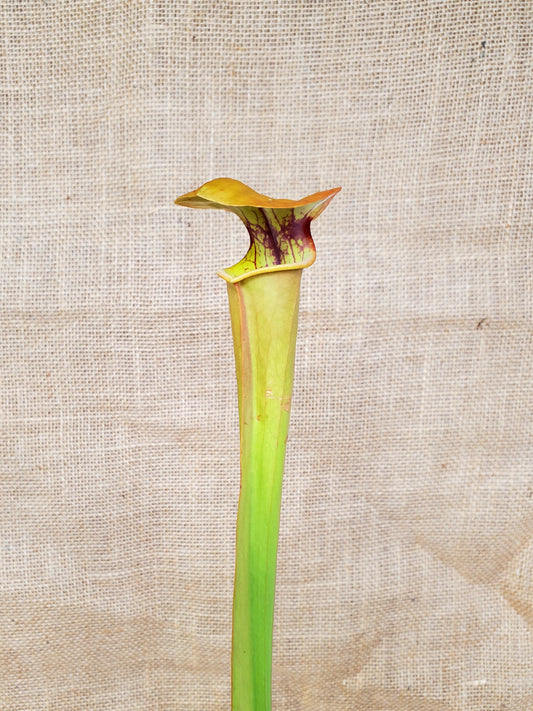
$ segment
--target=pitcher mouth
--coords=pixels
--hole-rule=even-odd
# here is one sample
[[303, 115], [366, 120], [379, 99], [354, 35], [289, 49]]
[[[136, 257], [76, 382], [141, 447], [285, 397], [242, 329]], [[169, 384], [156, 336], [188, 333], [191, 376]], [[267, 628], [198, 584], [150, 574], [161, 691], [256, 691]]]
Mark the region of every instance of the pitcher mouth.
[[340, 187], [312, 194], [299, 200], [275, 199], [261, 194], [239, 181], [227, 178], [219, 178], [206, 183], [196, 190], [178, 197], [174, 203], [184, 206], [203, 209], [210, 208], [227, 210], [237, 214], [246, 226], [250, 236], [249, 248], [244, 257], [234, 265], [216, 272], [227, 282], [234, 283], [258, 274], [282, 270], [302, 269], [309, 266], [315, 261], [316, 251], [310, 229], [310, 222], [320, 214], [339, 191]]

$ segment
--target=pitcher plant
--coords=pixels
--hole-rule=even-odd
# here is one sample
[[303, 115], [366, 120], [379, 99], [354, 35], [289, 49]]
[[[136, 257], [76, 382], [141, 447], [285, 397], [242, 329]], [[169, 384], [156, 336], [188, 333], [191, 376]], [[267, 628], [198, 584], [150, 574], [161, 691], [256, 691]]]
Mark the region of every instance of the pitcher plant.
[[316, 253], [309, 225], [326, 207], [340, 188], [319, 192], [300, 200], [274, 199], [261, 195], [237, 180], [221, 177], [175, 199], [176, 204], [188, 207], [221, 209], [236, 213], [245, 224], [250, 236], [249, 250], [239, 262], [217, 273], [227, 282], [237, 377], [240, 432], [241, 477], [237, 519], [232, 642], [232, 711], [271, 711], [272, 645], [276, 567], [283, 471], [291, 403], [301, 275], [303, 269], [314, 262]]

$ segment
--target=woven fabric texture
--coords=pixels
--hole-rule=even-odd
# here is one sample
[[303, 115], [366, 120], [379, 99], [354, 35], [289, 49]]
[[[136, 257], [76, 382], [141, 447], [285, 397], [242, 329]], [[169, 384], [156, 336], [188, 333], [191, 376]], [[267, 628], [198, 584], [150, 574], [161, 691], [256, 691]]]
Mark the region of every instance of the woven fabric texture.
[[215, 177], [234, 177], [271, 196], [296, 198], [340, 185], [344, 188], [314, 225], [318, 261], [303, 274], [300, 330], [282, 509], [274, 643], [273, 706], [276, 711], [530, 711], [533, 707], [533, 428], [532, 228], [533, 6], [530, 0], [195, 0], [24, 0], [0, 0], [0, 670], [0, 711], [227, 711], [230, 705], [230, 654], [235, 520], [239, 485], [238, 413], [226, 286], [214, 273], [244, 256], [248, 235], [234, 214], [176, 208], [173, 198]]

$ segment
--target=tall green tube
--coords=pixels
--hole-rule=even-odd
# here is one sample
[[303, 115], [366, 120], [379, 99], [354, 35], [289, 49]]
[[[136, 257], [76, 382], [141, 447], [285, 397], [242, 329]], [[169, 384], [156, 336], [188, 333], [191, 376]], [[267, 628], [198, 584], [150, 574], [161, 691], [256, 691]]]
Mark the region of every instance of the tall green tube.
[[241, 483], [237, 522], [235, 579], [233, 609], [232, 676], [232, 711], [269, 711], [271, 707], [271, 683], [272, 641], [277, 549], [283, 474], [291, 401], [298, 316], [301, 269], [260, 274], [236, 283], [228, 283], [228, 289], [236, 362], [240, 424], [241, 464]]

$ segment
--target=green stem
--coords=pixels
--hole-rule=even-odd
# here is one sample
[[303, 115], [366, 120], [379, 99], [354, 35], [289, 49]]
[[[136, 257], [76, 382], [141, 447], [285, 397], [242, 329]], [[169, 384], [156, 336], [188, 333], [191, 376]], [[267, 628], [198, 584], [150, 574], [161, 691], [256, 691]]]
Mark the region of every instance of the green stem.
[[232, 664], [232, 711], [271, 711], [272, 642], [276, 565], [283, 470], [290, 412], [298, 315], [301, 268], [258, 274], [228, 285], [238, 384], [241, 450], [241, 486], [238, 509], [233, 619]]

